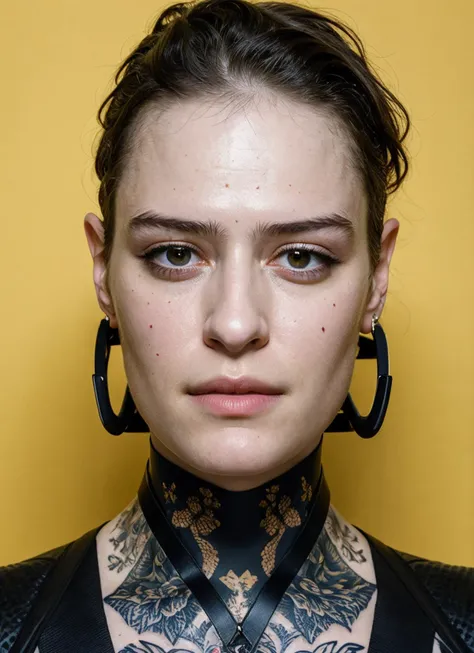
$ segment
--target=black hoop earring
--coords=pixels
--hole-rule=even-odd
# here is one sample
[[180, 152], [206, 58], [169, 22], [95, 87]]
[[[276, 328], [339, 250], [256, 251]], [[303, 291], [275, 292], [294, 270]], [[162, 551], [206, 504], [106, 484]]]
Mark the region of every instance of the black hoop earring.
[[359, 342], [359, 352], [357, 359], [377, 358], [377, 386], [373, 404], [368, 416], [361, 416], [354, 403], [349, 393], [346, 398], [340, 412], [326, 430], [326, 432], [340, 432], [355, 431], [360, 437], [367, 439], [375, 436], [380, 429], [385, 417], [389, 402], [392, 383], [392, 378], [389, 374], [389, 360], [386, 336], [376, 316], [372, 316], [372, 329], [373, 340], [360, 335]]
[[[346, 432], [355, 431], [361, 438], [370, 438], [376, 435], [382, 425], [388, 406], [392, 382], [392, 378], [389, 374], [389, 362], [387, 340], [382, 328], [374, 316], [372, 323], [373, 340], [363, 336], [359, 336], [359, 352], [356, 359], [376, 359], [378, 380], [374, 401], [369, 414], [364, 417], [360, 415], [349, 393], [340, 411], [325, 432]], [[108, 388], [107, 371], [111, 346], [120, 344], [118, 329], [111, 328], [107, 317], [101, 320], [97, 334], [95, 350], [95, 372], [92, 376], [94, 391], [98, 410], [101, 421], [106, 430], [113, 435], [119, 435], [124, 432], [149, 432], [148, 426], [139, 413], [127, 385], [120, 413], [116, 415], [111, 405]]]
[[111, 328], [108, 317], [101, 320], [97, 334], [95, 349], [95, 372], [92, 376], [94, 391], [99, 414], [102, 423], [106, 430], [113, 435], [119, 435], [125, 432], [149, 432], [149, 428], [138, 412], [127, 385], [119, 416], [115, 414], [110, 401], [108, 386], [107, 371], [111, 347], [120, 344], [118, 329]]

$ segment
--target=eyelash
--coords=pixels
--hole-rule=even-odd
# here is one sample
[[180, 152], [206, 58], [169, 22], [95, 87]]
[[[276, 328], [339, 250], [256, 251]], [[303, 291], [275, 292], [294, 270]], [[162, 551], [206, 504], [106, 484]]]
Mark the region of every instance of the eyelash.
[[[323, 261], [323, 264], [312, 270], [300, 270], [284, 268], [285, 273], [298, 280], [310, 281], [319, 279], [324, 276], [332, 267], [340, 263], [339, 259], [321, 251], [313, 246], [304, 244], [292, 244], [281, 249], [274, 258], [278, 258], [287, 252], [293, 252], [299, 250], [307, 251], [316, 255]], [[141, 256], [148, 268], [154, 273], [165, 279], [178, 278], [184, 276], [188, 276], [190, 271], [194, 270], [200, 266], [178, 267], [168, 267], [157, 263], [153, 260], [157, 255], [167, 251], [173, 247], [179, 247], [192, 252], [200, 256], [200, 252], [194, 247], [187, 244], [176, 242], [172, 242], [154, 248]]]

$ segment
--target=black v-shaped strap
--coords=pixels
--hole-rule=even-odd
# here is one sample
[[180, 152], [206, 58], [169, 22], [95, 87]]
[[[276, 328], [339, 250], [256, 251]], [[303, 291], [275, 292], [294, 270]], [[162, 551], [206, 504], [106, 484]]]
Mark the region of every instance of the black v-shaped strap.
[[32, 653], [37, 650], [38, 642], [41, 653], [58, 653], [65, 651], [79, 653], [88, 653], [99, 650], [103, 653], [114, 653], [103, 609], [96, 549], [96, 536], [102, 526], [92, 529], [77, 540], [69, 544], [43, 583], [37, 598], [23, 625], [18, 637], [11, 649], [11, 653]]
[[460, 636], [410, 567], [395, 550], [387, 546], [361, 529], [359, 529], [367, 539], [370, 545], [379, 594], [375, 609], [374, 621], [369, 649], [369, 653], [398, 653], [402, 651], [413, 651], [417, 653], [432, 653], [434, 637], [439, 640], [441, 650], [451, 653], [469, 653], [469, 649]]
[[210, 619], [225, 647], [241, 641], [243, 636], [247, 640], [245, 648], [250, 652], [254, 651], [272, 615], [288, 587], [310, 553], [322, 530], [329, 510], [330, 498], [329, 488], [322, 471], [310, 505], [306, 520], [294, 542], [261, 589], [254, 603], [241, 623], [237, 622], [212, 584], [199, 567], [193, 556], [185, 547], [167, 518], [157, 498], [154, 493], [148, 463], [138, 494], [138, 499], [146, 521], [169, 560]]

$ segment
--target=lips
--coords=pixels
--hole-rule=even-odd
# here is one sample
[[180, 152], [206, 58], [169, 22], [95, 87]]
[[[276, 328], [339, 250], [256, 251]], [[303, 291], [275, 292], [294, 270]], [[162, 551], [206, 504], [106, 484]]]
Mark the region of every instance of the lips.
[[219, 393], [220, 394], [250, 394], [255, 393], [273, 395], [284, 393], [282, 389], [264, 381], [249, 377], [241, 377], [233, 379], [229, 377], [217, 377], [194, 386], [188, 393], [194, 395]]

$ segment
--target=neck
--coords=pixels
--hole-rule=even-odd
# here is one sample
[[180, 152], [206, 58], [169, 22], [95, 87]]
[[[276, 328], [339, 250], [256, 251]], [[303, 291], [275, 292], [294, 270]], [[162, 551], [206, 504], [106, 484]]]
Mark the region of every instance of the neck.
[[182, 542], [221, 595], [228, 603], [229, 593], [239, 598], [234, 601], [236, 616], [241, 617], [246, 605], [250, 604], [281, 559], [292, 545], [305, 521], [313, 492], [321, 476], [321, 443], [311, 454], [290, 469], [266, 483], [245, 491], [231, 491], [207, 482], [171, 462], [151, 447], [149, 469], [154, 492], [166, 514]]
[[304, 459], [311, 456], [314, 451], [321, 448], [322, 440], [322, 435], [317, 444], [308, 446], [306, 450], [300, 451], [293, 457], [281, 463], [277, 466], [268, 471], [247, 475], [210, 473], [201, 469], [196, 468], [181, 460], [157, 438], [152, 433], [150, 440], [152, 450], [181, 470], [184, 470], [193, 476], [197, 477], [208, 484], [231, 491], [238, 492], [250, 490], [271, 482], [276, 478], [282, 476], [289, 470], [293, 468]]

